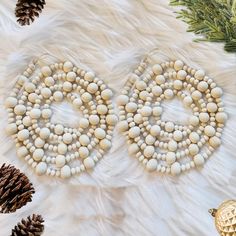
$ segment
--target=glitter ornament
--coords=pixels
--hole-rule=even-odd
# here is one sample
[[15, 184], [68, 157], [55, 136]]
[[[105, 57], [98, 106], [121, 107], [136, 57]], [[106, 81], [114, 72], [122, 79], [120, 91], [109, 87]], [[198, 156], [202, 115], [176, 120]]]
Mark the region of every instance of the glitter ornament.
[[[12, 136], [16, 143], [17, 151], [17, 156], [26, 160], [35, 170], [36, 174], [41, 175], [57, 176], [64, 178], [68, 178], [74, 175], [79, 174], [87, 169], [93, 168], [98, 160], [111, 148], [111, 142], [113, 131], [118, 119], [114, 112], [112, 101], [111, 101], [113, 94], [101, 79], [97, 78], [93, 72], [89, 72], [77, 67], [72, 62], [67, 61], [63, 63], [57, 63], [48, 65], [38, 68], [35, 63], [31, 63], [15, 85], [14, 92], [6, 99], [5, 104], [9, 114], [10, 122], [6, 128], [7, 133]], [[51, 119], [53, 112], [50, 104], [63, 102], [65, 100], [73, 105], [74, 109], [82, 112], [83, 116], [76, 127], [68, 127], [59, 123], [52, 123]]]
[[[223, 93], [221, 88], [217, 87], [213, 80], [206, 76], [204, 70], [196, 70], [190, 67], [180, 60], [163, 62], [159, 64], [151, 65], [148, 59], [141, 62], [137, 69], [130, 76], [121, 94], [117, 100], [120, 112], [118, 130], [126, 135], [127, 139], [129, 155], [134, 155], [145, 166], [148, 171], [159, 171], [167, 174], [178, 175], [195, 167], [198, 168], [203, 166], [214, 150], [220, 146], [222, 140], [220, 140], [224, 125], [227, 119], [227, 115], [224, 111], [223, 103], [221, 97]], [[162, 104], [164, 100], [171, 100], [175, 97], [182, 101], [185, 107], [193, 111], [186, 125], [176, 124], [173, 120], [162, 120], [163, 108]]]
[[236, 201], [234, 200], [230, 200], [221, 204], [218, 209], [210, 209], [209, 212], [214, 218], [215, 216], [215, 224], [218, 231], [221, 236], [236, 236]]

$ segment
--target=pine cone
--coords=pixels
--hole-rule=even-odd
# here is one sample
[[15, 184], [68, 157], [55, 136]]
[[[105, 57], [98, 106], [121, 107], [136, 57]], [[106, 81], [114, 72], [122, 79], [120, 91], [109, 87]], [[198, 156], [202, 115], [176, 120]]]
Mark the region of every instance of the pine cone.
[[14, 166], [3, 164], [0, 169], [0, 213], [7, 213], [14, 212], [28, 203], [26, 202], [31, 202], [32, 198], [32, 194], [35, 192], [33, 187], [26, 175], [22, 173], [21, 174], [20, 170], [15, 168]]
[[18, 0], [17, 4], [16, 5], [15, 14], [18, 19], [17, 20], [18, 23], [23, 26], [24, 25], [28, 25], [35, 20], [35, 17], [38, 17], [44, 7], [45, 3], [45, 0]]
[[12, 232], [11, 236], [39, 236], [43, 233], [44, 229], [43, 221], [44, 223], [44, 221], [41, 215], [37, 215], [33, 214], [32, 217], [30, 216], [27, 217], [27, 219], [22, 219], [22, 221], [17, 224], [12, 231]]

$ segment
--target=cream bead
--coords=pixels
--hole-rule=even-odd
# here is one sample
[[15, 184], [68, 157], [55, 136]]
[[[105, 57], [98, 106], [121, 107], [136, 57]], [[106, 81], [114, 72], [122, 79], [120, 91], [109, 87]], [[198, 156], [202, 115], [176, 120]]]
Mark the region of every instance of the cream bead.
[[41, 91], [42, 96], [47, 99], [48, 98], [52, 95], [50, 94], [52, 94], [50, 89], [48, 88], [43, 88]]
[[207, 136], [211, 137], [215, 135], [215, 129], [211, 126], [209, 125], [204, 128], [204, 132]]
[[84, 75], [84, 79], [87, 81], [92, 82], [94, 80], [95, 76], [96, 75], [92, 72], [88, 72]]
[[137, 104], [133, 102], [128, 103], [125, 107], [126, 111], [130, 113], [134, 113], [137, 109]]
[[155, 137], [156, 137], [160, 134], [161, 128], [160, 130], [160, 126], [156, 125], [153, 125], [150, 130], [150, 134]]
[[166, 99], [172, 99], [174, 95], [173, 91], [171, 89], [167, 89], [164, 91], [164, 95]]
[[99, 118], [97, 115], [91, 115], [89, 118], [89, 122], [93, 125], [97, 125], [98, 124], [100, 119]]
[[66, 78], [69, 82], [74, 82], [76, 78], [76, 73], [71, 71], [67, 73]]
[[221, 141], [218, 137], [214, 136], [215, 137], [211, 137], [209, 140], [209, 144], [214, 148], [216, 148], [220, 146], [221, 142]]
[[47, 84], [45, 85], [49, 87], [54, 85], [55, 83], [54, 79], [52, 77], [49, 77], [45, 78], [44, 83]]
[[173, 140], [170, 140], [168, 143], [168, 149], [169, 151], [173, 151], [173, 152], [177, 150], [177, 142]]
[[89, 123], [88, 119], [84, 118], [81, 118], [79, 122], [79, 127], [85, 129], [89, 127]]
[[140, 135], [140, 128], [136, 126], [134, 127], [132, 127], [129, 131], [129, 136], [130, 138], [134, 138]]
[[65, 178], [69, 178], [71, 175], [71, 170], [69, 166], [67, 165], [66, 165], [62, 167], [61, 170], [61, 177], [65, 179]]
[[25, 116], [22, 121], [25, 127], [26, 126], [28, 127], [32, 125], [32, 122], [30, 117], [29, 116]]
[[84, 158], [88, 157], [89, 153], [89, 150], [85, 147], [80, 147], [79, 149], [79, 153], [80, 157], [84, 159]]
[[128, 122], [126, 121], [120, 121], [117, 126], [117, 128], [120, 132], [124, 132], [128, 130]]
[[165, 130], [168, 132], [172, 132], [174, 129], [174, 123], [172, 122], [167, 122], [165, 125]]
[[107, 115], [106, 120], [107, 124], [112, 125], [112, 126], [116, 125], [116, 124], [118, 121], [118, 119], [116, 115]]
[[137, 89], [141, 91], [146, 89], [147, 88], [147, 84], [143, 81], [136, 81], [135, 86]]
[[112, 145], [110, 141], [106, 139], [102, 139], [104, 140], [101, 140], [99, 144], [101, 148], [102, 149], [106, 151], [110, 149]]
[[8, 97], [5, 101], [5, 106], [8, 108], [12, 108], [16, 106], [17, 104], [17, 99], [13, 97]]
[[101, 92], [101, 97], [105, 100], [110, 100], [112, 98], [113, 94], [111, 90], [110, 89], [106, 89]]
[[19, 131], [17, 135], [17, 138], [21, 141], [23, 141], [29, 138], [29, 131], [26, 129], [22, 129], [24, 130]]
[[161, 87], [159, 86], [155, 86], [152, 88], [152, 92], [154, 96], [160, 96], [161, 95], [163, 91]]
[[145, 139], [145, 142], [149, 145], [153, 145], [155, 143], [156, 139], [151, 135], [147, 135]]
[[197, 126], [199, 123], [199, 118], [196, 116], [191, 116], [189, 120], [190, 125], [195, 126]]
[[17, 115], [24, 115], [26, 111], [26, 107], [23, 105], [16, 105], [14, 109], [14, 113]]
[[195, 78], [199, 80], [203, 80], [204, 76], [205, 76], [205, 72], [202, 70], [197, 70], [195, 74], [194, 73]]
[[118, 96], [117, 100], [117, 104], [121, 106], [124, 105], [126, 105], [127, 104], [129, 100], [128, 96], [124, 95], [119, 95], [121, 96]]
[[94, 167], [95, 165], [95, 163], [93, 159], [89, 157], [85, 159], [84, 162], [83, 162], [86, 169], [90, 169]]
[[52, 72], [49, 66], [45, 66], [43, 67], [42, 67], [41, 71], [44, 76], [47, 77], [51, 75], [52, 73]]
[[216, 87], [212, 89], [211, 92], [212, 97], [216, 98], [220, 98], [223, 94], [223, 92], [221, 88], [217, 87]]
[[172, 165], [176, 160], [176, 156], [174, 152], [167, 152], [166, 156], [166, 160], [167, 164]]
[[34, 143], [35, 145], [35, 147], [40, 148], [42, 148], [44, 146], [45, 142], [44, 140], [39, 137], [37, 138], [36, 138]]
[[182, 140], [183, 139], [183, 135], [181, 131], [177, 130], [175, 132], [174, 130], [173, 137], [175, 140], [175, 141], [179, 141], [178, 142]]
[[30, 117], [33, 119], [39, 119], [41, 115], [41, 110], [39, 109], [33, 108], [30, 112]]
[[155, 80], [158, 85], [164, 84], [165, 82], [165, 77], [163, 75], [159, 75], [155, 77], [157, 78]]
[[158, 64], [155, 64], [152, 68], [152, 69], [154, 73], [154, 74], [159, 75], [163, 72], [163, 71], [162, 67]]
[[44, 155], [44, 150], [42, 149], [36, 149], [33, 153], [33, 159], [36, 161], [41, 161]]
[[90, 140], [88, 136], [84, 134], [79, 137], [79, 141], [83, 146], [87, 146], [90, 142]]
[[58, 146], [58, 153], [64, 155], [67, 151], [67, 145], [63, 143], [60, 143]]
[[147, 163], [146, 167], [148, 171], [150, 171], [151, 172], [156, 170], [157, 168], [157, 160], [155, 159], [150, 159]]
[[19, 158], [23, 158], [29, 154], [27, 153], [29, 153], [27, 148], [23, 146], [22, 146], [18, 148], [17, 151], [17, 155]]
[[17, 131], [17, 127], [15, 123], [10, 123], [12, 124], [8, 124], [6, 128], [6, 132], [8, 135], [12, 135], [16, 133]]
[[178, 80], [175, 80], [173, 84], [174, 88], [175, 89], [179, 90], [182, 89], [183, 84], [182, 81]]
[[66, 61], [63, 66], [63, 70], [66, 72], [68, 72], [72, 70], [73, 69], [73, 65], [70, 61]]
[[209, 112], [213, 113], [217, 111], [217, 109], [218, 109], [216, 104], [211, 102], [207, 104], [207, 108], [208, 112]]
[[207, 123], [209, 121], [209, 117], [210, 118], [208, 113], [200, 113], [199, 116], [200, 121], [204, 123]]
[[202, 81], [198, 84], [197, 88], [199, 91], [204, 92], [208, 89], [208, 83], [204, 81]]
[[183, 100], [184, 105], [188, 107], [189, 106], [193, 103], [193, 101], [191, 97], [190, 96], [186, 96]]
[[196, 154], [198, 155], [195, 155], [193, 159], [196, 166], [202, 166], [203, 165], [205, 161], [203, 156], [200, 154]]
[[138, 124], [141, 124], [143, 122], [143, 118], [141, 114], [136, 114], [134, 117], [134, 122]]
[[133, 155], [137, 153], [139, 151], [139, 147], [136, 143], [132, 143], [128, 148], [128, 151], [129, 155]]
[[96, 83], [90, 83], [87, 88], [87, 91], [92, 94], [96, 93], [98, 91], [98, 87]]
[[63, 96], [62, 92], [58, 91], [56, 91], [55, 93], [54, 91], [53, 97], [56, 102], [61, 102], [63, 100]]
[[67, 81], [63, 83], [63, 90], [66, 92], [70, 92], [72, 90], [72, 86], [71, 82], [69, 82]]
[[31, 103], [35, 103], [38, 98], [38, 95], [35, 93], [30, 93], [28, 97], [28, 99]]
[[96, 138], [101, 139], [105, 138], [106, 134], [106, 133], [103, 129], [99, 128], [95, 129], [95, 132], [94, 133]]
[[160, 107], [154, 107], [153, 110], [153, 115], [156, 116], [160, 116], [162, 113], [162, 108]]
[[144, 156], [148, 158], [151, 158], [155, 152], [155, 150], [153, 146], [147, 146], [144, 150]]
[[91, 101], [92, 99], [92, 95], [90, 93], [86, 92], [83, 94], [82, 94], [81, 98], [83, 102], [87, 103]]
[[192, 156], [196, 155], [199, 151], [199, 149], [197, 145], [195, 144], [190, 144], [189, 147], [189, 154]]
[[176, 162], [172, 164], [171, 167], [171, 174], [175, 176], [179, 175], [181, 172], [181, 167], [179, 163], [177, 162]]
[[49, 119], [51, 117], [52, 113], [53, 112], [49, 109], [43, 109], [42, 112], [42, 117], [45, 119]]
[[54, 129], [56, 134], [59, 135], [60, 135], [64, 132], [64, 128], [61, 124], [57, 124]]
[[197, 143], [200, 139], [200, 138], [197, 132], [192, 132], [191, 134], [190, 132], [189, 138], [192, 143]]
[[177, 71], [181, 70], [183, 68], [184, 64], [181, 60], [176, 60], [174, 64], [174, 69]]
[[41, 138], [45, 140], [49, 137], [50, 133], [50, 130], [47, 128], [43, 128], [40, 130], [40, 134], [39, 134]]
[[215, 117], [217, 122], [225, 124], [224, 123], [226, 122], [227, 118], [227, 114], [223, 112], [219, 112], [215, 114], [217, 115]]
[[201, 99], [202, 97], [202, 93], [197, 90], [193, 92], [191, 96], [192, 96], [193, 100], [196, 100], [197, 101]]
[[63, 142], [66, 144], [70, 144], [72, 141], [72, 135], [68, 133], [65, 133], [63, 136]]
[[177, 73], [177, 79], [181, 80], [185, 80], [185, 79], [187, 75], [186, 71], [184, 70], [179, 70]]
[[152, 113], [152, 108], [148, 106], [144, 106], [141, 110], [141, 114], [143, 117], [147, 117], [151, 115]]
[[77, 108], [78, 108], [83, 104], [81, 99], [79, 98], [77, 98], [73, 100], [73, 106]]
[[36, 174], [40, 176], [46, 173], [47, 169], [47, 164], [45, 162], [41, 162], [37, 164], [36, 169]]
[[98, 114], [103, 115], [105, 115], [108, 111], [107, 107], [104, 105], [99, 105], [98, 104], [97, 109]]
[[33, 83], [29, 82], [27, 82], [26, 84], [25, 82], [24, 88], [26, 92], [31, 93], [35, 91], [36, 87]]

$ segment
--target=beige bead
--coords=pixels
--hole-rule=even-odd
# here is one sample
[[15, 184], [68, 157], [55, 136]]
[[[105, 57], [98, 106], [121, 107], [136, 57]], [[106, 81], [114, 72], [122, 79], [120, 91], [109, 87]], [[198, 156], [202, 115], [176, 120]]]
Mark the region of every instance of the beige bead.
[[223, 112], [219, 112], [215, 114], [217, 115], [215, 117], [217, 122], [225, 124], [224, 123], [226, 122], [227, 118], [227, 114]]
[[92, 72], [88, 72], [84, 75], [84, 79], [87, 81], [92, 82], [94, 80], [95, 76], [96, 75]]
[[183, 139], [183, 135], [181, 131], [177, 130], [175, 132], [174, 130], [173, 137], [175, 140], [175, 141], [179, 141], [178, 142], [182, 140]]
[[99, 105], [98, 104], [97, 109], [98, 114], [103, 115], [105, 115], [108, 111], [107, 106], [103, 105]]
[[195, 126], [197, 126], [199, 123], [199, 118], [196, 116], [191, 116], [189, 119], [189, 121], [190, 125]]
[[84, 159], [84, 158], [88, 157], [89, 153], [89, 150], [85, 147], [80, 147], [79, 149], [79, 153], [80, 157]]
[[103, 129], [99, 128], [96, 128], [94, 133], [96, 138], [100, 139], [104, 139], [106, 135], [106, 133]]
[[129, 97], [125, 95], [121, 95], [119, 96], [118, 96], [117, 100], [117, 104], [121, 106], [124, 105], [126, 105], [128, 103], [129, 99]]
[[13, 97], [8, 97], [5, 102], [5, 106], [8, 108], [12, 108], [16, 106], [17, 104], [17, 99]]
[[211, 126], [209, 125], [204, 128], [204, 132], [207, 136], [211, 137], [215, 135], [215, 129]]
[[56, 158], [56, 166], [59, 168], [63, 167], [65, 165], [66, 161], [66, 159], [64, 155], [57, 155]]
[[45, 78], [44, 83], [47, 84], [45, 85], [49, 87], [54, 85], [55, 83], [54, 79], [52, 77], [49, 77]]
[[59, 124], [57, 124], [54, 129], [56, 134], [59, 135], [60, 135], [64, 132], [64, 128], [63, 125]]
[[79, 98], [77, 98], [73, 100], [73, 106], [76, 108], [81, 108], [79, 107], [83, 104], [81, 99]]
[[161, 87], [159, 86], [155, 86], [152, 88], [152, 92], [154, 96], [160, 96], [162, 93], [163, 92]]
[[90, 142], [90, 140], [88, 136], [84, 134], [79, 137], [79, 141], [83, 146], [87, 146]]
[[202, 81], [198, 84], [197, 88], [199, 91], [204, 92], [208, 89], [208, 83], [204, 81]]
[[143, 81], [136, 81], [135, 86], [139, 91], [142, 91], [146, 89], [147, 88], [147, 84]]
[[44, 155], [44, 150], [42, 149], [36, 149], [33, 153], [33, 159], [36, 161], [41, 161]]
[[184, 105], [187, 107], [189, 107], [193, 102], [192, 98], [190, 96], [186, 96], [183, 100]]
[[211, 137], [209, 140], [209, 144], [214, 148], [216, 148], [220, 146], [221, 142], [221, 141], [218, 137], [214, 136], [215, 137]]
[[55, 91], [57, 92], [54, 92], [53, 97], [56, 102], [61, 102], [63, 99], [63, 93], [59, 91]]
[[90, 115], [89, 118], [89, 122], [93, 125], [97, 125], [98, 124], [100, 119], [99, 120], [99, 116], [95, 115]]
[[112, 145], [110, 141], [106, 139], [102, 139], [104, 140], [101, 140], [99, 144], [101, 148], [102, 149], [106, 151], [110, 149]]
[[83, 94], [82, 94], [81, 98], [83, 102], [87, 103], [91, 101], [92, 101], [92, 95], [90, 93], [86, 92]]
[[176, 60], [174, 64], [174, 69], [177, 71], [181, 70], [183, 68], [184, 64], [181, 60]]
[[141, 124], [143, 122], [143, 118], [141, 114], [136, 114], [134, 117], [134, 122], [138, 124]]
[[204, 123], [207, 123], [208, 122], [210, 118], [208, 113], [200, 113], [199, 116], [200, 121]]
[[173, 140], [170, 140], [168, 143], [168, 150], [173, 152], [176, 151], [178, 146], [177, 147], [177, 142]]
[[53, 112], [49, 109], [43, 109], [42, 112], [42, 117], [45, 119], [49, 119], [51, 117], [52, 113]]
[[202, 70], [197, 70], [195, 74], [194, 73], [195, 78], [199, 80], [203, 80], [204, 76], [205, 76], [205, 72]]
[[211, 92], [212, 97], [216, 98], [220, 98], [223, 94], [223, 92], [221, 88], [217, 87], [216, 87], [212, 89]]
[[191, 134], [190, 132], [189, 138], [192, 143], [197, 143], [200, 139], [200, 138], [197, 132], [192, 132]]
[[19, 158], [23, 158], [29, 154], [27, 153], [29, 153], [27, 148], [24, 146], [22, 146], [18, 148], [17, 151], [17, 155]]
[[70, 144], [71, 143], [73, 139], [72, 140], [72, 135], [69, 133], [65, 133], [63, 136], [63, 142], [66, 144]]
[[63, 143], [60, 143], [58, 146], [58, 153], [64, 155], [67, 151], [67, 145]]
[[41, 110], [36, 108], [33, 108], [30, 112], [30, 117], [33, 119], [39, 119], [41, 115]]
[[35, 147], [39, 148], [43, 148], [43, 147], [45, 143], [45, 141], [39, 137], [37, 137], [34, 142], [35, 146]]
[[181, 80], [185, 80], [187, 75], [186, 71], [184, 70], [179, 70], [177, 73], [177, 79]]
[[90, 83], [87, 88], [87, 91], [92, 94], [96, 93], [98, 91], [98, 87], [96, 83]]
[[179, 163], [177, 162], [176, 162], [172, 164], [171, 167], [171, 174], [175, 176], [179, 175], [181, 172], [181, 167]]
[[90, 169], [94, 167], [95, 165], [95, 163], [93, 159], [89, 157], [85, 159], [84, 162], [83, 162], [86, 169]]
[[41, 68], [41, 70], [42, 74], [46, 77], [50, 76], [52, 73], [52, 71], [49, 66], [45, 66]]
[[140, 134], [140, 128], [136, 126], [132, 127], [129, 131], [129, 137], [132, 138], [138, 137]]
[[28, 127], [32, 125], [32, 122], [30, 117], [28, 116], [26, 116], [24, 117], [22, 123], [23, 121], [24, 126], [27, 126]]
[[63, 90], [66, 92], [71, 92], [72, 88], [72, 83], [67, 81], [63, 83]]
[[134, 155], [135, 154], [140, 150], [138, 145], [135, 143], [133, 143], [129, 146], [128, 151], [129, 155]]
[[195, 155], [193, 159], [196, 166], [198, 167], [203, 165], [205, 161], [203, 156], [200, 154], [196, 154], [198, 155]]
[[66, 165], [62, 167], [61, 170], [61, 177], [65, 179], [65, 178], [69, 178], [71, 175], [71, 170], [69, 166], [67, 165]]
[[155, 80], [158, 85], [164, 84], [165, 82], [165, 77], [163, 75], [159, 75], [155, 77], [157, 78]]
[[202, 93], [200, 91], [196, 90], [192, 93], [191, 97], [192, 95], [193, 100], [196, 100], [197, 101], [201, 99], [202, 97]]
[[155, 64], [152, 68], [152, 69], [154, 73], [154, 74], [158, 75], [162, 74], [163, 70], [161, 66], [159, 64]]
[[152, 108], [148, 106], [144, 106], [144, 108], [143, 106], [140, 112], [143, 117], [147, 117], [151, 116], [152, 112]]
[[21, 115], [25, 114], [26, 110], [26, 107], [23, 105], [16, 105], [14, 109], [14, 113], [17, 115]]
[[182, 81], [178, 80], [175, 80], [173, 84], [174, 88], [174, 89], [178, 90], [182, 89], [183, 84]]
[[151, 158], [155, 152], [155, 150], [154, 146], [147, 146], [144, 150], [144, 156], [148, 158]]
[[41, 129], [39, 134], [42, 139], [46, 140], [50, 135], [50, 130], [47, 128], [45, 127]]
[[171, 165], [172, 164], [176, 161], [176, 156], [174, 152], [167, 152], [166, 156], [166, 160], [167, 164]]
[[154, 107], [153, 110], [153, 115], [157, 117], [161, 115], [162, 113], [162, 107]]
[[166, 99], [172, 99], [174, 95], [173, 90], [169, 89], [167, 89], [164, 91], [164, 95]]
[[128, 129], [128, 122], [126, 121], [120, 121], [117, 126], [118, 131], [123, 132], [127, 131]]
[[161, 129], [160, 126], [156, 125], [153, 125], [150, 130], [150, 134], [155, 137], [157, 137], [160, 133]]
[[38, 98], [39, 98], [37, 94], [35, 93], [31, 93], [28, 95], [28, 99], [31, 103], [35, 103]]
[[89, 127], [89, 123], [88, 119], [84, 118], [81, 118], [79, 122], [79, 127], [85, 129]]
[[126, 111], [130, 113], [134, 113], [137, 109], [137, 104], [133, 102], [129, 102], [125, 107]]
[[167, 122], [165, 125], [165, 130], [168, 132], [172, 132], [174, 129], [174, 123], [172, 122]]
[[33, 83], [29, 82], [27, 82], [26, 84], [25, 82], [24, 88], [26, 92], [31, 93], [35, 91], [36, 87]]
[[192, 156], [196, 155], [199, 151], [199, 149], [198, 145], [194, 144], [190, 144], [189, 147], [189, 154]]
[[106, 120], [107, 124], [114, 126], [118, 121], [118, 119], [116, 115], [107, 115]]
[[146, 169], [150, 172], [155, 171], [157, 168], [157, 160], [155, 159], [151, 159], [147, 162]]
[[47, 164], [45, 162], [41, 162], [37, 164], [36, 169], [36, 174], [40, 176], [46, 173], [47, 169]]
[[19, 131], [17, 135], [17, 138], [21, 141], [23, 141], [29, 138], [29, 131], [26, 129], [22, 129], [24, 130]]
[[218, 108], [216, 104], [212, 102], [211, 102], [207, 104], [207, 108], [208, 112], [209, 112], [213, 113], [217, 111]]
[[12, 124], [8, 124], [6, 128], [6, 132], [8, 135], [12, 135], [16, 133], [17, 131], [17, 125], [14, 123], [10, 123]]
[[71, 71], [67, 73], [66, 78], [69, 82], [74, 82], [76, 78], [76, 73]]
[[145, 139], [145, 142], [149, 145], [153, 145], [155, 143], [156, 139], [157, 138], [155, 138], [151, 135], [147, 135]]
[[63, 66], [63, 70], [66, 72], [68, 72], [72, 70], [73, 69], [73, 65], [70, 61], [66, 61]]

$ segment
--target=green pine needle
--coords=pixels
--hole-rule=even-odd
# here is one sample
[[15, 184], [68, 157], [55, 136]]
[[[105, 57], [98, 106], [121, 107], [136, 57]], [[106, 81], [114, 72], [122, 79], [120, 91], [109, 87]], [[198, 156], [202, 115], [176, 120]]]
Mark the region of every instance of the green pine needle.
[[180, 10], [179, 9], [177, 18], [180, 18], [189, 25], [188, 30], [204, 37], [194, 41], [200, 41], [204, 40], [212, 42], [225, 42], [225, 47], [224, 47], [227, 52], [236, 52], [236, 0], [170, 0], [170, 4], [173, 6], [182, 6], [185, 8]]

